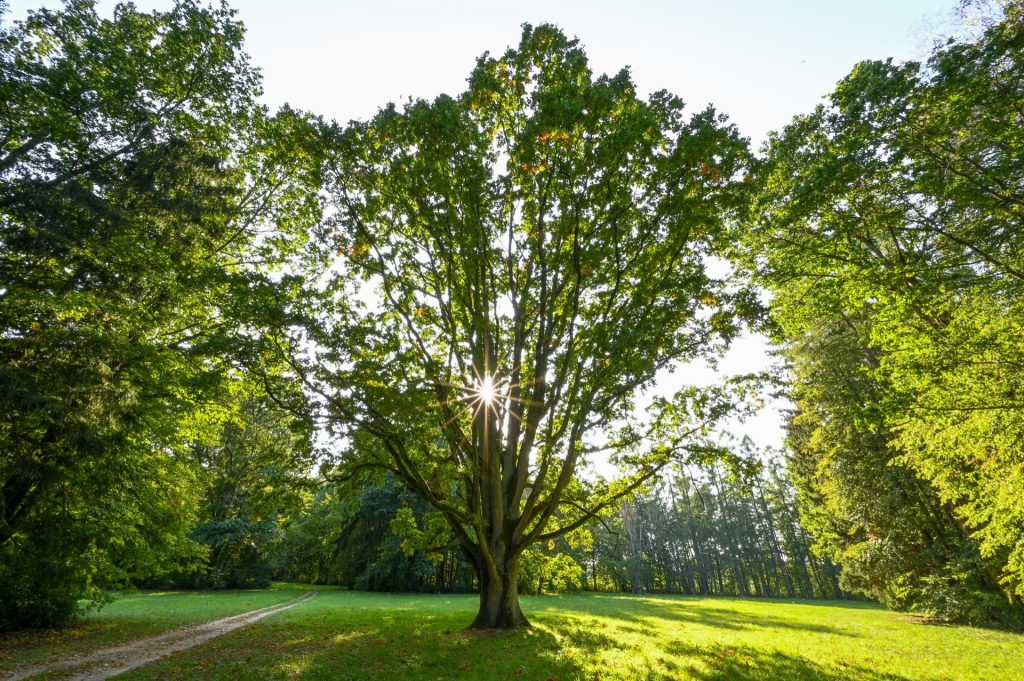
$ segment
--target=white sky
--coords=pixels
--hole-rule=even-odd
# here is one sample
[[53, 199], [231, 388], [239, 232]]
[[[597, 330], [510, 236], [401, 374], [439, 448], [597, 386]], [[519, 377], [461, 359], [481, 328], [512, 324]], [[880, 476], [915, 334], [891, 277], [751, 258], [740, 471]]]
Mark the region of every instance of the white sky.
[[[631, 2], [599, 0], [536, 1], [496, 3], [449, 0], [444, 2], [320, 0], [232, 0], [248, 29], [247, 50], [264, 75], [265, 102], [272, 107], [287, 103], [342, 122], [369, 117], [386, 102], [462, 91], [476, 58], [485, 51], [499, 53], [518, 42], [522, 23], [552, 22], [581, 39], [595, 72], [615, 72], [629, 64], [640, 94], [664, 88], [682, 97], [695, 112], [711, 101], [731, 118], [757, 148], [768, 131], [782, 127], [793, 115], [811, 110], [859, 60], [893, 57], [898, 60], [922, 58], [933, 26], [945, 23], [957, 0], [635, 0]], [[739, 341], [721, 366], [728, 374], [756, 370], [770, 362], [762, 339], [748, 338]], [[773, 405], [740, 429], [761, 446], [781, 446], [780, 405]], [[10, 20], [22, 17], [28, 8], [59, 3], [36, 0], [11, 0]], [[673, 376], [669, 383], [709, 380], [713, 375], [705, 370], [688, 369]], [[167, 8], [171, 3], [137, 0], [141, 8]], [[101, 9], [114, 5], [104, 0]]]
[[596, 72], [615, 72], [629, 64], [641, 93], [666, 88], [697, 108], [710, 101], [727, 114], [757, 143], [767, 131], [783, 126], [793, 115], [810, 109], [858, 61], [871, 58], [912, 58], [921, 54], [925, 18], [948, 15], [956, 0], [704, 0], [610, 2], [601, 0], [498, 3], [474, 2], [330, 2], [326, 0], [291, 0], [287, 2], [233, 1], [249, 30], [248, 46], [256, 64], [264, 69], [267, 103], [287, 102], [343, 121], [371, 116], [382, 104], [409, 96], [431, 98], [442, 92], [460, 93], [477, 57], [485, 51], [497, 53], [518, 42], [522, 23], [553, 22], [580, 38]]

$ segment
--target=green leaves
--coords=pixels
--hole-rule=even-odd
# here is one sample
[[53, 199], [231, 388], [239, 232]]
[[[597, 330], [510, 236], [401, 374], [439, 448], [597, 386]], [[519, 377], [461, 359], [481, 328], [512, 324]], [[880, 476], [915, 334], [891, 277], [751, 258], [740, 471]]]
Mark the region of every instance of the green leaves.
[[[5, 102], [0, 114], [0, 405], [6, 416], [0, 430], [0, 582], [23, 595], [52, 568], [55, 593], [71, 602], [47, 611], [71, 613], [80, 595], [95, 596], [100, 588], [193, 562], [203, 553], [186, 537], [196, 516], [197, 474], [185, 453], [199, 415], [239, 361], [249, 364], [254, 326], [275, 318], [251, 259], [265, 221], [288, 211], [295, 214], [271, 242], [274, 253], [286, 253], [301, 221], [319, 220], [318, 203], [295, 189], [320, 171], [309, 141], [316, 122], [290, 110], [273, 117], [257, 105], [258, 74], [241, 51], [242, 31], [231, 10], [182, 2], [165, 12], [142, 13], [132, 5], [120, 5], [109, 19], [100, 17], [90, 1], [32, 13], [24, 21], [0, 28], [0, 91]], [[3, 627], [49, 618], [34, 598], [3, 602]], [[285, 136], [293, 138], [294, 162], [283, 149]]]
[[[752, 307], [737, 285], [709, 276], [705, 258], [730, 241], [730, 220], [750, 190], [742, 180], [748, 157], [744, 140], [712, 108], [685, 118], [681, 100], [664, 92], [640, 99], [627, 71], [595, 78], [578, 43], [551, 26], [525, 26], [521, 43], [500, 56], [479, 58], [465, 93], [383, 108], [371, 121], [353, 123], [333, 135], [328, 177], [332, 216], [310, 251], [305, 279], [323, 287], [307, 290], [304, 304], [313, 313], [305, 330], [319, 345], [301, 360], [326, 417], [355, 446], [341, 461], [346, 467], [385, 466], [442, 512], [478, 563], [512, 561], [527, 545], [542, 535], [590, 445], [612, 434], [631, 413], [634, 395], [669, 364], [714, 355], [733, 337]], [[474, 400], [473, 386], [486, 376], [499, 385], [499, 399], [489, 406]], [[650, 448], [641, 472], [651, 476], [656, 457]]]
[[[847, 574], [872, 594], [895, 588], [894, 602], [944, 608], [957, 600], [920, 573], [955, 575], [959, 588], [997, 591], [1019, 610], [1021, 580], [1010, 557], [1019, 549], [1024, 517], [1005, 500], [1024, 491], [1024, 471], [1019, 464], [1018, 328], [1022, 256], [1021, 195], [1024, 143], [1019, 122], [1022, 27], [1019, 3], [1010, 3], [1004, 18], [977, 41], [938, 47], [927, 64], [860, 63], [816, 112], [799, 118], [770, 142], [754, 212], [756, 228], [747, 235], [748, 260], [775, 294], [772, 309], [795, 369], [794, 394], [801, 410], [792, 421], [794, 457], [807, 459], [807, 468], [799, 467], [805, 493], [818, 495], [833, 518], [815, 523], [825, 538], [827, 525], [849, 527], [849, 538], [822, 541], [847, 549]], [[927, 531], [886, 515], [902, 508], [906, 517], [943, 518], [936, 528], [919, 519]], [[881, 545], [864, 544], [863, 529], [877, 537], [890, 533]]]

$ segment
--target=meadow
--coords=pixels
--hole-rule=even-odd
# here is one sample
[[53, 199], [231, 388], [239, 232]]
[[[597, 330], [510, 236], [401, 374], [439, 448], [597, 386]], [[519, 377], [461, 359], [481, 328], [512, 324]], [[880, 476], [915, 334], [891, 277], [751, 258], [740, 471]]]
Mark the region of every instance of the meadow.
[[[968, 681], [1018, 681], [1024, 677], [1024, 635], [977, 628], [936, 625], [868, 603], [606, 594], [524, 597], [523, 607], [534, 626], [514, 633], [478, 633], [465, 630], [478, 606], [475, 595], [406, 595], [326, 590], [298, 607], [119, 677], [125, 679], [330, 679], [336, 681], [407, 679], [414, 681], [469, 679], [502, 680], [670, 680]], [[126, 596], [64, 631], [24, 634], [0, 640], [0, 675], [29, 664], [295, 598], [303, 587], [289, 585], [270, 590], [220, 593], [147, 593]], [[62, 678], [58, 672], [38, 678]]]

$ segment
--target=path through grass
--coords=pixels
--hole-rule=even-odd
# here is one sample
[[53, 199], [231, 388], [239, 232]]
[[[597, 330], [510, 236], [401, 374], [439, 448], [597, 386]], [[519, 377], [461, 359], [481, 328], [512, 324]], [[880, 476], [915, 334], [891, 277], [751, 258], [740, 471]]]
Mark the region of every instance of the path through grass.
[[62, 657], [164, 632], [179, 627], [241, 613], [294, 599], [308, 587], [286, 585], [281, 588], [252, 591], [193, 592], [148, 592], [126, 595], [97, 612], [91, 612], [66, 629], [37, 631], [0, 636], [0, 680], [9, 670], [53, 661]]

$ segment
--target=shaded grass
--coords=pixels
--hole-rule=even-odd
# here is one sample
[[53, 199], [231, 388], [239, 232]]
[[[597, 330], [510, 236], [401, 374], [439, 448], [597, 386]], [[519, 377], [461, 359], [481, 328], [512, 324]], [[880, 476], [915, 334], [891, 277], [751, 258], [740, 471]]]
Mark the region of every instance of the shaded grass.
[[1019, 681], [1024, 678], [1024, 636], [975, 628], [924, 625], [871, 604], [661, 596], [587, 595], [524, 598], [523, 606], [535, 627], [515, 633], [472, 633], [464, 630], [475, 614], [476, 596], [425, 596], [324, 592], [311, 602], [121, 677], [127, 679], [308, 679], [352, 680], [531, 679], [567, 681], [573, 679], [741, 681], [798, 680], [839, 681]]
[[196, 592], [154, 591], [122, 595], [114, 602], [97, 611], [88, 612], [67, 628], [52, 630], [38, 630], [0, 636], [0, 677], [5, 671], [37, 664], [41, 664], [74, 654], [161, 633], [175, 628], [245, 612], [296, 598], [309, 588], [301, 585], [281, 585], [280, 588], [246, 591]]

